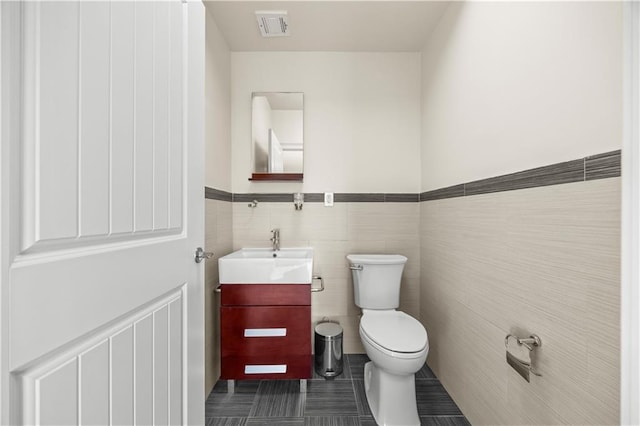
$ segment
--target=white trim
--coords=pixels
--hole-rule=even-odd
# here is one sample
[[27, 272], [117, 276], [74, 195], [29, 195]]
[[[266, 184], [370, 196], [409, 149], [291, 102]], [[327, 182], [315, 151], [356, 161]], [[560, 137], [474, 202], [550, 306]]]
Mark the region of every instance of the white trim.
[[625, 2], [623, 15], [624, 21], [623, 120], [622, 177], [621, 267], [621, 359], [620, 382], [620, 424], [640, 425], [640, 408], [638, 402], [640, 398], [640, 291], [639, 287], [640, 267], [639, 263], [640, 251], [640, 125], [640, 2]]

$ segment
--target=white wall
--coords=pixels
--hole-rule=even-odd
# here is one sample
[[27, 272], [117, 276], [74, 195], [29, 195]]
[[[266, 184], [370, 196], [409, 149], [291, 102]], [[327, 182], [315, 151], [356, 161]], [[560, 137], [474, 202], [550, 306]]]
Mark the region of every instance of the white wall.
[[614, 150], [621, 148], [622, 104], [621, 96], [622, 58], [621, 6], [614, 2], [569, 2], [565, 3], [513, 2], [473, 2], [452, 4], [423, 50], [422, 157], [422, 187], [424, 191]]
[[[430, 334], [429, 364], [472, 424], [619, 424], [620, 348], [620, 178], [613, 178], [433, 201], [421, 202], [420, 248], [421, 254], [420, 316]], [[429, 190], [620, 149], [622, 132], [622, 9], [620, 2], [552, 2], [466, 2], [451, 5], [423, 51], [422, 146], [422, 190]], [[504, 337], [507, 333], [538, 334], [544, 343], [536, 351], [535, 366], [542, 375], [526, 383], [505, 361]]]
[[[231, 190], [230, 69], [230, 53], [225, 41], [222, 37], [215, 22], [210, 15], [206, 12], [205, 77], [205, 162], [206, 174], [205, 185], [212, 188], [227, 191]], [[231, 203], [217, 200], [205, 200], [205, 250], [214, 253], [214, 258], [206, 261], [205, 268], [205, 392], [208, 393], [220, 375], [219, 358], [219, 320], [218, 310], [219, 300], [214, 290], [218, 283], [217, 259], [232, 251], [232, 241], [231, 232], [232, 226]]]
[[208, 11], [206, 15], [205, 96], [205, 185], [214, 188], [227, 191], [231, 190], [231, 108], [231, 96], [230, 51], [213, 18]]
[[[261, 192], [418, 192], [420, 184], [420, 108], [420, 53], [270, 52], [232, 52], [232, 150], [233, 168], [232, 187], [234, 193]], [[247, 180], [251, 174], [251, 93], [259, 91], [304, 92], [304, 183], [252, 183]]]

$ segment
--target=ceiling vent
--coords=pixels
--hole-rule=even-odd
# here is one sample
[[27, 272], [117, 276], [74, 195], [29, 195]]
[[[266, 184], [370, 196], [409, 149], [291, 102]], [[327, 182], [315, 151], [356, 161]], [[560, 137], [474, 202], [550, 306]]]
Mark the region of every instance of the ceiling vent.
[[271, 37], [288, 36], [290, 35], [288, 27], [287, 16], [287, 11], [255, 11], [260, 31], [263, 37]]

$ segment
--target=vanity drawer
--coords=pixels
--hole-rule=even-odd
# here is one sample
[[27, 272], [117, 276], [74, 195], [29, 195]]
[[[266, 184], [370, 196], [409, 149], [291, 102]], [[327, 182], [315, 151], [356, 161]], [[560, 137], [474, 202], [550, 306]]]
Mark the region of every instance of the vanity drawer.
[[221, 306], [278, 306], [311, 305], [311, 290], [309, 284], [221, 284]]
[[307, 379], [311, 378], [312, 359], [310, 355], [304, 355], [268, 356], [223, 356], [221, 359], [221, 379], [225, 380], [232, 379]]
[[221, 346], [222, 357], [233, 355], [241, 355], [246, 357], [263, 356], [310, 355], [311, 351], [311, 339], [310, 306], [272, 306], [232, 307], [222, 306], [221, 311]]

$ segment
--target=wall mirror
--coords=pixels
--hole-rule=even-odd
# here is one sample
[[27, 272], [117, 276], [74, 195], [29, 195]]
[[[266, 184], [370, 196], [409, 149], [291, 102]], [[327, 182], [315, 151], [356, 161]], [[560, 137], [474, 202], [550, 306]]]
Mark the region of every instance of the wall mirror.
[[253, 172], [250, 180], [276, 181], [280, 180], [303, 181], [303, 93], [281, 92], [253, 92], [252, 97], [252, 156]]

